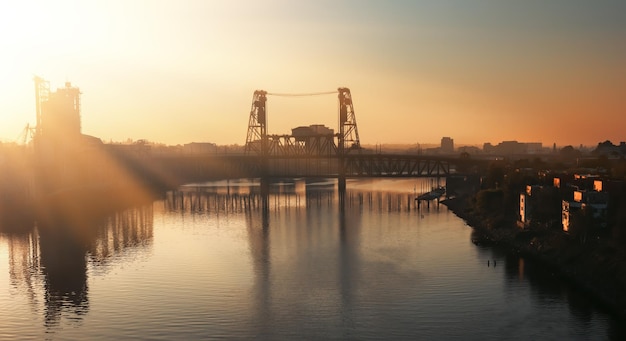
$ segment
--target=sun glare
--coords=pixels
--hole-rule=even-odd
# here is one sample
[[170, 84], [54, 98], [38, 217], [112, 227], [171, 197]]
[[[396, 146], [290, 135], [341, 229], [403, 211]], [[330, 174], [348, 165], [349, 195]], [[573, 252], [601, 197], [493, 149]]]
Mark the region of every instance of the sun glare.
[[99, 9], [91, 6], [89, 2], [67, 1], [22, 1], [0, 2], [0, 96], [0, 115], [1, 119], [0, 138], [4, 141], [10, 141], [17, 136], [27, 123], [34, 124], [34, 86], [31, 80], [36, 74], [51, 79], [63, 79], [76, 76], [74, 68], [89, 59], [95, 45], [100, 44], [107, 27], [101, 24], [104, 16]]

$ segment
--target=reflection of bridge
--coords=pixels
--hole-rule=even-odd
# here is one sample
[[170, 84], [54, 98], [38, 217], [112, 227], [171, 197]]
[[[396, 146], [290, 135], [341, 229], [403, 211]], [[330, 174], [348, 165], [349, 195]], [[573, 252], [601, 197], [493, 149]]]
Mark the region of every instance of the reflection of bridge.
[[269, 185], [267, 191], [263, 191], [261, 183], [253, 181], [243, 183], [236, 181], [228, 183], [224, 182], [221, 187], [205, 186], [183, 186], [176, 190], [167, 192], [163, 199], [166, 211], [215, 213], [252, 212], [267, 209], [279, 210], [306, 209], [325, 206], [335, 206], [338, 202], [341, 208], [354, 208], [360, 210], [364, 209], [370, 212], [383, 211], [409, 212], [418, 208], [414, 194], [405, 191], [395, 192], [387, 192], [368, 189], [348, 189], [343, 193], [336, 192], [336, 183], [332, 181], [320, 183], [309, 183], [301, 178], [287, 182], [276, 182]]

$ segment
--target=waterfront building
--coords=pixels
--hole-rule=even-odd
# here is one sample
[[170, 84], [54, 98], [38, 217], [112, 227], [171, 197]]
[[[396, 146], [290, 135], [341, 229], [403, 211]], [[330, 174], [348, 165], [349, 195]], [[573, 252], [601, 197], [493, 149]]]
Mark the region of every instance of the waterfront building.
[[562, 200], [562, 226], [564, 232], [569, 232], [572, 226], [572, 218], [574, 213], [581, 210], [582, 204], [578, 202], [570, 201], [566, 200]]
[[544, 187], [537, 185], [526, 185], [526, 192], [520, 193], [519, 204], [518, 226], [522, 228], [527, 228], [531, 223], [534, 211], [534, 206], [536, 206], [538, 201], [537, 197], [539, 193]]
[[609, 200], [609, 195], [606, 191], [602, 191], [602, 181], [597, 179], [594, 183], [594, 188], [599, 190], [578, 189], [573, 191], [573, 196], [572, 200], [562, 200], [562, 220], [563, 230], [567, 232], [571, 231], [572, 223], [572, 216], [574, 212], [581, 212], [583, 216], [587, 216], [586, 224], [591, 224], [595, 228], [603, 228], [607, 226], [607, 212]]
[[607, 223], [607, 211], [609, 199], [607, 192], [588, 191], [574, 191], [574, 201], [581, 203], [581, 207], [586, 213], [590, 215], [591, 220], [596, 227], [606, 227]]
[[559, 204], [560, 200], [558, 189], [550, 186], [534, 185], [527, 185], [525, 191], [519, 194], [519, 208], [517, 225], [521, 228], [525, 229], [530, 227], [530, 225], [548, 227], [553, 226], [558, 220], [560, 212]]

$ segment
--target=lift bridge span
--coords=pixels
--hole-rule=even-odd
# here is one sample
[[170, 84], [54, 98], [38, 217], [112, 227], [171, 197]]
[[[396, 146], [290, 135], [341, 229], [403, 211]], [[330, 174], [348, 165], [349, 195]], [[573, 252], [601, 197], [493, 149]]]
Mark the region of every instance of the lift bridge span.
[[[243, 172], [272, 177], [301, 177], [312, 176], [345, 178], [346, 177], [443, 177], [450, 174], [450, 158], [441, 158], [418, 155], [405, 155], [376, 153], [361, 147], [352, 96], [349, 88], [339, 88], [335, 91], [300, 94], [286, 94], [272, 93], [261, 90], [254, 91], [250, 113], [245, 148], [245, 156], [240, 164]], [[295, 134], [275, 135], [267, 133], [267, 109], [266, 104], [268, 96], [307, 96], [338, 94], [339, 129], [337, 133], [311, 130]]]

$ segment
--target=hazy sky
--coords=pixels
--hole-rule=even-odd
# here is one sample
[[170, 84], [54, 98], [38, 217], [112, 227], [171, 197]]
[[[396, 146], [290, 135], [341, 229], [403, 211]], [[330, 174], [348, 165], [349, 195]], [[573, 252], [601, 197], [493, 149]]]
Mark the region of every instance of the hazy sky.
[[[49, 80], [54, 90], [68, 81], [82, 90], [82, 132], [108, 140], [144, 139], [171, 144], [181, 144], [194, 141], [244, 145], [253, 90], [261, 89], [273, 92], [315, 92], [347, 87], [351, 89], [361, 143], [438, 143], [443, 135], [453, 137], [456, 144], [479, 144], [514, 139], [524, 142], [594, 145], [603, 140], [626, 141], [626, 1], [532, 0], [506, 1], [437, 0], [429, 1], [339, 1], [174, 1], [138, 0], [74, 1], [0, 1], [0, 140], [14, 141], [27, 123], [35, 124], [34, 74]], [[337, 130], [338, 120], [336, 95], [294, 98], [272, 97], [268, 99], [268, 133], [286, 134], [295, 126], [321, 123]]]

